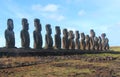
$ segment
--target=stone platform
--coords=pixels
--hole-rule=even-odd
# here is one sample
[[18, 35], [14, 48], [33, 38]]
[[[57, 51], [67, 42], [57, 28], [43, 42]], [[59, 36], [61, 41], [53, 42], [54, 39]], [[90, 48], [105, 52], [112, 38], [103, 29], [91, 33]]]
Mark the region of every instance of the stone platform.
[[120, 52], [110, 51], [89, 51], [85, 50], [87, 51], [83, 50], [66, 50], [60, 49], [62, 50], [48, 49], [29, 49], [15, 48], [8, 49], [6, 48], [0, 48], [0, 57], [4, 57], [4, 56], [9, 57], [13, 56], [11, 57], [20, 56], [55, 56], [70, 55], [75, 55], [82, 54], [80, 55], [85, 54], [96, 54], [109, 53], [116, 54], [120, 54]]

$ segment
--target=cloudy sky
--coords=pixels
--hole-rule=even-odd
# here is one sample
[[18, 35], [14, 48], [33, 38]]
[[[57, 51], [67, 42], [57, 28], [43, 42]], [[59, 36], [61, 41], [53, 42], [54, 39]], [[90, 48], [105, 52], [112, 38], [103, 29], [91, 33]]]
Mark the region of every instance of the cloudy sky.
[[55, 26], [60, 26], [62, 30], [63, 29], [66, 28], [69, 30], [74, 30], [72, 31], [79, 30], [80, 32], [84, 32], [85, 34], [89, 34], [90, 29], [94, 29], [95, 33], [96, 31], [96, 36], [102, 35], [100, 34], [102, 33], [106, 33], [109, 40], [111, 46], [120, 46], [120, 4], [120, 0], [0, 0], [0, 47], [6, 46], [5, 45], [5, 43], [4, 32], [7, 27], [7, 23], [6, 23], [8, 18], [12, 18], [14, 21], [14, 29], [16, 41], [16, 46], [19, 47], [20, 47], [21, 43], [20, 36], [20, 32], [22, 28], [21, 22], [21, 18], [27, 18], [28, 20], [30, 29], [29, 30], [30, 33], [31, 47], [33, 47], [33, 34], [34, 26], [33, 22], [34, 18], [39, 18], [41, 22], [42, 26], [42, 30], [43, 42], [46, 31], [45, 30], [45, 24], [51, 24], [53, 33], [52, 36], [54, 36], [55, 32]]

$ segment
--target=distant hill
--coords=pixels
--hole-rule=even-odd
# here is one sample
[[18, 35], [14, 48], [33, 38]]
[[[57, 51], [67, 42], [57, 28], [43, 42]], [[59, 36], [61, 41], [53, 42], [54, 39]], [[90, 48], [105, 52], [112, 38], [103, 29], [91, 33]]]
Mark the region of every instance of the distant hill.
[[120, 46], [112, 46], [111, 45], [110, 50], [119, 51], [120, 51]]

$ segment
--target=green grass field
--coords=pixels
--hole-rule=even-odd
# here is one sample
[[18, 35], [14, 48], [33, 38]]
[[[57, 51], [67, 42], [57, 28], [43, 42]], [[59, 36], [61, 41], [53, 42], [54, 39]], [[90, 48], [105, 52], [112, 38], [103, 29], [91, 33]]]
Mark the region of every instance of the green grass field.
[[110, 47], [110, 50], [119, 51], [120, 51], [120, 46], [114, 46]]

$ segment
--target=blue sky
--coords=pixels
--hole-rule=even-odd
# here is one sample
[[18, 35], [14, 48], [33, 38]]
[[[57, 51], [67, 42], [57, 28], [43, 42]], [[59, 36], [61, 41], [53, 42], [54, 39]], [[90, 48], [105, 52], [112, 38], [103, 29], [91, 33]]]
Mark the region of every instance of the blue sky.
[[42, 26], [42, 32], [43, 40], [44, 42], [44, 37], [46, 32], [45, 29], [45, 24], [51, 24], [52, 28], [52, 36], [54, 36], [55, 32], [55, 26], [60, 26], [62, 30], [63, 29], [66, 28], [69, 30], [74, 30], [72, 31], [79, 30], [79, 32], [84, 32], [85, 34], [89, 34], [90, 29], [94, 29], [95, 33], [96, 31], [96, 36], [102, 35], [100, 34], [102, 33], [106, 33], [108, 38], [109, 38], [109, 42], [111, 46], [120, 46], [120, 35], [119, 37], [120, 29], [120, 9], [120, 0], [0, 0], [0, 36], [0, 47], [6, 46], [5, 45], [5, 43], [4, 32], [7, 27], [7, 20], [8, 18], [12, 18], [14, 21], [14, 29], [16, 41], [16, 46], [19, 47], [20, 47], [21, 43], [20, 36], [20, 32], [22, 28], [21, 22], [21, 18], [27, 18], [28, 20], [30, 29], [29, 30], [30, 33], [31, 47], [33, 47], [33, 34], [34, 26], [33, 22], [34, 18], [39, 18], [41, 22]]

